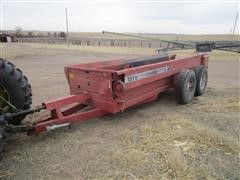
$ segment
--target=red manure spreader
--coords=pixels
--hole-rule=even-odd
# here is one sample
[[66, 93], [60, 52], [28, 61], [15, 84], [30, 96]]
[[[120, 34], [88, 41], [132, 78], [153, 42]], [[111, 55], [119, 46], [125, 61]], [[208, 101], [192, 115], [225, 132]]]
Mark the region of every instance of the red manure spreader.
[[36, 134], [63, 126], [67, 126], [74, 122], [79, 122], [110, 113], [114, 114], [123, 111], [127, 108], [152, 101], [156, 99], [158, 94], [170, 88], [176, 88], [177, 100], [180, 104], [185, 104], [191, 101], [194, 95], [200, 95], [205, 91], [207, 80], [207, 69], [208, 57], [205, 53], [185, 58], [177, 59], [167, 54], [162, 54], [156, 56], [134, 60], [114, 60], [102, 62], [74, 65], [65, 67], [65, 72], [69, 86], [71, 95], [55, 100], [43, 103], [43, 108], [50, 111], [50, 116], [39, 119], [37, 123], [32, 126], [29, 132]]
[[[141, 59], [119, 60], [113, 60], [82, 64], [70, 65], [64, 68], [65, 74], [68, 81], [70, 91], [70, 95], [58, 99], [45, 102], [39, 108], [22, 110], [15, 112], [2, 113], [0, 116], [0, 133], [1, 147], [3, 146], [5, 137], [14, 132], [27, 132], [28, 135], [37, 135], [43, 132], [53, 130], [57, 128], [68, 126], [73, 123], [85, 121], [99, 116], [121, 112], [130, 107], [156, 100], [158, 95], [162, 92], [172, 88], [176, 89], [176, 96], [178, 104], [185, 104], [190, 102], [194, 96], [198, 96], [203, 94], [206, 88], [208, 76], [207, 70], [208, 64], [208, 53], [200, 52], [188, 57], [178, 58], [174, 55], [170, 55], [163, 53]], [[42, 110], [48, 111], [47, 115], [42, 115], [37, 121], [30, 125], [21, 124], [21, 119], [28, 114], [32, 114]], [[11, 105], [11, 98], [10, 101], [5, 103], [5, 105]]]

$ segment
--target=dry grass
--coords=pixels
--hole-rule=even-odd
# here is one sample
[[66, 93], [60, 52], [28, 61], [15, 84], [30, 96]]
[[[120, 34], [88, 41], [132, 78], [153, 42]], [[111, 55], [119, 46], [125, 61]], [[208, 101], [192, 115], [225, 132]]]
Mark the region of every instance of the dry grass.
[[[235, 40], [235, 41], [239, 40], [239, 35], [229, 36], [229, 34], [182, 34], [154, 34], [134, 33], [129, 33], [125, 32], [127, 33], [122, 33], [125, 34], [134, 35], [147, 37], [160, 39], [164, 40], [177, 41], [220, 41]], [[138, 39], [136, 38], [129, 37], [125, 36], [122, 36], [110, 34], [102, 34], [102, 32], [69, 32], [69, 37], [72, 38], [82, 38], [80, 37], [89, 38], [109, 39]], [[35, 34], [42, 33], [47, 36], [47, 32], [43, 31], [31, 31]], [[28, 31], [24, 31], [23, 33], [24, 35], [28, 35]]]
[[[1, 168], [0, 176], [8, 177], [14, 179], [121, 179], [239, 179], [239, 154], [240, 150], [239, 143], [239, 121], [236, 116], [239, 112], [239, 87], [230, 88], [224, 81], [228, 81], [224, 74], [220, 74], [223, 83], [220, 88], [216, 88], [212, 82], [217, 79], [211, 76], [209, 86], [211, 86], [202, 97], [195, 98], [193, 102], [185, 106], [175, 105], [175, 98], [162, 96], [159, 100], [151, 104], [109, 117], [103, 117], [71, 129], [44, 135], [31, 139], [26, 138], [24, 134], [17, 134], [11, 141]], [[61, 76], [53, 75], [58, 69], [52, 69], [47, 72], [43, 71], [49, 67], [57, 66], [60, 73], [67, 59], [79, 54], [79, 58], [89, 55], [97, 57], [103, 52], [111, 57], [118, 53], [123, 54], [148, 55], [155, 51], [149, 48], [123, 48], [67, 46], [60, 46], [37, 44], [14, 44], [5, 44], [1, 52], [5, 57], [13, 58], [13, 62], [25, 63], [24, 71], [30, 71], [30, 75], [35, 76], [36, 80], [33, 79], [33, 85], [36, 98], [42, 101], [40, 90], [50, 98], [55, 94], [62, 95], [57, 91], [53, 91], [53, 94], [49, 93], [49, 84], [53, 84], [56, 88], [63, 89], [62, 81], [57, 81]], [[238, 54], [215, 51], [211, 54], [210, 59], [231, 60], [238, 60]], [[177, 51], [179, 56], [190, 55], [194, 51]], [[59, 49], [70, 56], [61, 60]], [[41, 82], [41, 77], [45, 72], [44, 81], [48, 80], [48, 85]], [[38, 65], [47, 63], [42, 67], [38, 67]], [[50, 58], [56, 56], [57, 60]], [[232, 70], [226, 69], [226, 73]], [[237, 64], [236, 62], [228, 62]]]
[[[239, 54], [235, 52], [229, 52], [225, 51], [213, 50], [209, 55], [210, 60], [228, 60], [226, 61], [231, 60], [238, 61], [240, 60], [239, 58]], [[180, 50], [176, 51], [170, 52], [173, 53], [177, 54], [178, 57], [185, 57], [190, 55], [194, 53], [194, 50]]]
[[148, 48], [140, 48], [132, 47], [128, 48], [120, 47], [106, 47], [100, 46], [102, 47], [94, 46], [86, 46], [70, 45], [72, 46], [64, 45], [44, 44], [28, 43], [24, 43], [22, 44], [22, 48], [19, 48], [18, 44], [6, 44], [0, 43], [0, 56], [7, 59], [14, 58], [29, 56], [34, 56], [35, 54], [46, 53], [46, 51], [53, 50], [63, 50], [67, 52], [68, 50], [73, 51], [79, 51], [79, 53], [102, 53], [109, 54], [130, 55], [140, 55], [144, 56], [151, 55], [154, 53], [154, 49]]
[[[103, 162], [103, 166], [98, 166], [97, 170], [90, 169], [85, 173], [86, 177], [98, 179], [208, 179], [235, 178], [239, 177], [239, 157], [240, 147], [239, 140], [215, 128], [212, 128], [203, 123], [197, 123], [192, 116], [183, 115], [181, 108], [178, 113], [154, 117], [149, 121], [140, 124], [122, 132], [117, 138], [119, 139], [119, 144], [110, 148], [98, 157]], [[196, 105], [195, 110], [199, 113], [225, 113], [230, 114], [239, 112], [239, 99], [236, 93], [236, 88], [231, 88], [228, 93], [221, 97], [222, 90], [217, 92], [217, 96], [212, 96], [210, 91], [203, 102]], [[228, 123], [231, 123], [231, 118]], [[95, 163], [100, 165], [100, 162]]]
[[[236, 140], [222, 134], [207, 127], [196, 124], [184, 117], [170, 117], [166, 119], [155, 119], [155, 123], [151, 124], [147, 123], [135, 128], [124, 132], [119, 137], [122, 142], [120, 146], [114, 147], [112, 148], [101, 157], [107, 165], [98, 168], [98, 172], [102, 172], [102, 175], [93, 178], [100, 179], [108, 178], [113, 179], [167, 179], [171, 178], [178, 179], [207, 178], [217, 178], [222, 177], [214, 169], [210, 169], [207, 165], [207, 163], [214, 166], [208, 158], [215, 158], [214, 153], [220, 153], [224, 156], [230, 154], [237, 158], [240, 147], [236, 142]], [[232, 163], [237, 166], [234, 162], [222, 162], [231, 164]]]
[[46, 45], [40, 44], [33, 44], [33, 47], [36, 48], [46, 48], [58, 49], [69, 50], [73, 50], [90, 53], [105, 53], [116, 54], [120, 54], [127, 55], [125, 54], [136, 55], [150, 55], [154, 53], [154, 50], [151, 48], [147, 48], [129, 47], [117, 47], [95, 46], [87, 46], [69, 45], [71, 46], [65, 45], [58, 45], [44, 44]]
[[227, 92], [223, 91], [226, 89], [212, 90], [208, 90], [208, 93], [204, 95], [208, 98], [205, 101], [200, 103], [197, 108], [202, 112], [205, 113], [239, 113], [240, 111], [240, 104], [239, 87], [237, 86], [233, 86], [235, 87], [228, 87]]
[[[47, 49], [48, 50], [55, 50], [53, 49], [60, 50], [58, 49], [65, 50], [67, 54], [68, 49], [69, 50], [74, 51], [78, 51], [81, 53], [103, 53], [108, 54], [129, 55], [137, 55], [144, 56], [153, 55], [155, 50], [155, 49], [151, 48], [147, 48], [127, 47], [108, 47], [100, 46], [102, 47], [94, 46], [83, 46], [73, 45], [69, 46], [65, 45], [43, 44], [29, 43], [25, 43], [23, 44], [24, 50], [17, 48], [16, 49], [14, 44], [5, 44], [1, 43], [0, 46], [0, 57], [8, 59], [29, 56], [33, 56], [36, 54], [45, 53]], [[210, 55], [210, 60], [238, 60], [239, 62], [239, 53], [220, 51], [213, 51]], [[172, 54], [177, 54], [177, 57], [184, 57], [192, 55], [194, 52], [194, 50], [181, 50], [177, 51], [169, 52]]]
[[202, 111], [209, 112], [219, 112], [223, 113], [228, 112], [240, 112], [240, 102], [238, 98], [226, 98], [228, 99], [224, 99], [220, 102], [222, 103], [217, 103], [213, 101], [208, 101], [208, 103], [199, 107]]
[[[231, 37], [227, 34], [218, 34], [196, 35], [192, 35], [174, 34], [142, 34], [126, 33], [126, 34], [142, 36], [146, 37], [162, 39], [162, 40], [179, 41], [207, 41], [225, 41], [230, 39], [230, 38], [234, 40], [239, 40], [239, 36], [235, 35], [234, 37]], [[69, 36], [72, 38], [87, 37], [95, 38], [108, 39], [135, 39], [137, 38], [126, 37], [128, 36], [123, 36], [108, 34], [104, 34], [97, 32], [70, 32]]]

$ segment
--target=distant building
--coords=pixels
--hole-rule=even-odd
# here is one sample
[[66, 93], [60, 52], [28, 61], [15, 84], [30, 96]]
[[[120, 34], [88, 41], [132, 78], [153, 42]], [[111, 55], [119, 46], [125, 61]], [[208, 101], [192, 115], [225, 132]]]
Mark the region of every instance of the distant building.
[[2, 33], [0, 33], [0, 42], [14, 42], [14, 37], [8, 34]]

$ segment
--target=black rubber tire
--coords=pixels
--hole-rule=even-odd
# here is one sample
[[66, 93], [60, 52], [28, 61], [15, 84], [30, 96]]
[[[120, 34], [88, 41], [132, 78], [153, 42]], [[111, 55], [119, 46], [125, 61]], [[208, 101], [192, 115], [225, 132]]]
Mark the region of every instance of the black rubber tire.
[[5, 146], [6, 142], [5, 144], [6, 135], [5, 128], [0, 125], [0, 161], [2, 159], [2, 155], [5, 150]]
[[203, 94], [204, 94], [204, 93], [206, 89], [208, 78], [208, 72], [206, 67], [202, 66], [199, 66], [194, 69], [196, 76], [196, 87], [195, 96], [199, 96]]
[[5, 143], [1, 138], [0, 141], [0, 160], [2, 160], [2, 155], [5, 149]]
[[[12, 104], [19, 110], [25, 110], [30, 109], [30, 107], [32, 103], [32, 92], [31, 87], [26, 76], [25, 77], [20, 69], [19, 69], [13, 64], [5, 60], [0, 58], [0, 84], [2, 84], [8, 92], [11, 104]], [[19, 125], [21, 122], [25, 117], [26, 116], [22, 116], [9, 122], [10, 123], [15, 125]]]
[[186, 104], [190, 102], [193, 98], [195, 93], [196, 87], [196, 77], [194, 71], [185, 69], [187, 70], [182, 70], [178, 76], [176, 82], [176, 94], [177, 102], [180, 104]]

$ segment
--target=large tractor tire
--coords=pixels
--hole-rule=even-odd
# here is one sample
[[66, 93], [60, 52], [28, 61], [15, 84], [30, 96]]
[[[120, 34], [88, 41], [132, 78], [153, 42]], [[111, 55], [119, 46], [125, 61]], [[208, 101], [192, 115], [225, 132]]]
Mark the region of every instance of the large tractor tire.
[[[19, 69], [13, 64], [5, 60], [0, 58], [0, 115], [5, 113], [9, 113], [24, 110], [30, 109], [30, 107], [32, 103], [32, 94], [31, 87], [26, 76], [25, 77], [20, 69]], [[22, 116], [9, 122], [10, 123], [15, 125], [19, 125], [21, 122], [25, 117], [26, 116]]]

